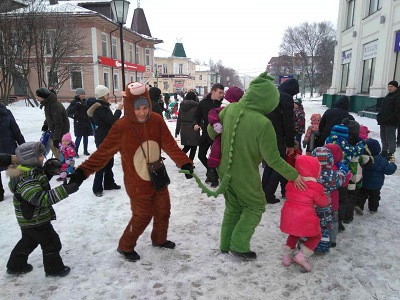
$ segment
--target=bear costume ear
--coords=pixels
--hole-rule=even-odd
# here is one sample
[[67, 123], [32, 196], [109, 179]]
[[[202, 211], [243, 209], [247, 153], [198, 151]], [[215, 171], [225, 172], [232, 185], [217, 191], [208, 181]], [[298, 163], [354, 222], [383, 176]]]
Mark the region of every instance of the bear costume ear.
[[135, 96], [143, 94], [145, 92], [146, 88], [144, 84], [137, 82], [132, 82], [134, 83], [129, 83], [127, 87], [132, 95], [136, 95]]

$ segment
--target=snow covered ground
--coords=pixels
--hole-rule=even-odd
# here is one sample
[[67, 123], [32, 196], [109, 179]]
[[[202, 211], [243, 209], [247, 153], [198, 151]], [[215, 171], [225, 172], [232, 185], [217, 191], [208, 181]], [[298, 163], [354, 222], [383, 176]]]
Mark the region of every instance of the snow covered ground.
[[[120, 191], [106, 191], [102, 198], [95, 197], [91, 191], [93, 176], [84, 182], [79, 191], [54, 206], [58, 219], [52, 222], [61, 239], [63, 247], [61, 254], [65, 264], [73, 269], [66, 278], [45, 278], [41, 250], [37, 248], [30, 256], [29, 261], [34, 267], [32, 272], [18, 277], [7, 275], [5, 266], [12, 249], [20, 237], [20, 230], [15, 218], [10, 191], [6, 188], [5, 200], [0, 203], [0, 299], [364, 299], [400, 299], [400, 241], [398, 233], [400, 229], [399, 172], [387, 177], [382, 193], [381, 205], [377, 214], [356, 215], [353, 222], [346, 226], [346, 230], [338, 235], [338, 245], [329, 254], [312, 256], [310, 260], [314, 267], [313, 273], [304, 273], [297, 264], [285, 269], [280, 263], [281, 252], [280, 247], [287, 237], [279, 231], [281, 203], [267, 206], [265, 214], [253, 237], [251, 244], [258, 257], [256, 261], [244, 262], [219, 251], [219, 235], [224, 207], [224, 197], [208, 198], [201, 193], [194, 180], [186, 180], [171, 160], [167, 159], [166, 163], [172, 183], [169, 187], [172, 205], [169, 233], [169, 239], [177, 243], [175, 250], [153, 248], [150, 239], [151, 224], [140, 238], [136, 249], [142, 259], [135, 263], [127, 262], [116, 251], [119, 239], [131, 216], [129, 200], [123, 187]], [[13, 113], [27, 141], [38, 140], [45, 113], [38, 108], [27, 108], [20, 102], [8, 107]], [[304, 99], [307, 122], [313, 112], [323, 113], [326, 109], [318, 98], [311, 101]], [[374, 120], [354, 115], [357, 120], [371, 129], [370, 137], [379, 139], [379, 128]], [[120, 156], [116, 154], [114, 171], [117, 183], [123, 184]], [[196, 172], [205, 180], [205, 169], [196, 158]], [[89, 153], [95, 149], [93, 137], [90, 137]], [[171, 132], [175, 131], [175, 122], [168, 122]], [[85, 155], [76, 160], [78, 165], [85, 160]], [[3, 183], [8, 182], [6, 175], [2, 172]], [[53, 178], [52, 186], [59, 184]]]

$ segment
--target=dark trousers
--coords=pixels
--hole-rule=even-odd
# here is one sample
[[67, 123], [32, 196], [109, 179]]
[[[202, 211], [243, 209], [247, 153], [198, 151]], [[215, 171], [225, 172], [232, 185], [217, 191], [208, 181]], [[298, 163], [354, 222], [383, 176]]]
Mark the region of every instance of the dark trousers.
[[[273, 169], [266, 164], [264, 170], [262, 178], [262, 185], [265, 195], [267, 202], [271, 201], [276, 198], [275, 197], [275, 193], [280, 182], [281, 182], [282, 188], [284, 191], [284, 186], [286, 185], [287, 181], [286, 179]], [[282, 158], [285, 159], [286, 153], [286, 149], [284, 145], [279, 145], [278, 143], [278, 149]]]
[[[83, 143], [84, 149], [84, 153], [87, 153], [88, 151], [88, 136], [83, 136]], [[82, 138], [82, 136], [77, 136], [75, 142], [75, 148], [77, 154], [78, 152], [78, 151]]]
[[198, 157], [202, 164], [207, 168], [207, 160], [208, 162], [207, 155], [208, 151], [212, 144], [212, 140], [208, 137], [208, 133], [205, 137], [205, 133], [203, 133], [203, 135], [200, 141], [198, 153]]
[[346, 206], [347, 206], [348, 198], [348, 191], [347, 187], [340, 187], [338, 188], [339, 196], [339, 204], [338, 217], [340, 221], [345, 220]]
[[42, 248], [44, 269], [46, 273], [56, 273], [63, 269], [64, 265], [59, 253], [62, 247], [59, 237], [50, 222], [49, 222], [37, 227], [31, 228], [21, 228], [22, 237], [12, 251], [6, 267], [13, 271], [22, 271], [27, 264], [28, 257], [39, 244]]
[[190, 151], [189, 157], [192, 161], [194, 160], [197, 149], [197, 146], [191, 146], [185, 145], [182, 150], [184, 153], [188, 153], [186, 152]]
[[94, 193], [103, 191], [103, 182], [104, 184], [104, 189], [112, 188], [115, 182], [114, 179], [114, 175], [112, 170], [114, 163], [114, 158], [112, 158], [107, 164], [107, 165], [100, 170], [95, 173], [95, 175], [92, 189]]
[[363, 211], [367, 198], [368, 200], [368, 207], [370, 211], [377, 211], [379, 206], [380, 197], [380, 193], [381, 189], [374, 189], [376, 190], [367, 189], [363, 187], [361, 187], [358, 197], [357, 206], [359, 206]]
[[1, 170], [0, 173], [0, 196], [5, 194], [3, 193], [5, 192], [3, 187], [1, 175]]

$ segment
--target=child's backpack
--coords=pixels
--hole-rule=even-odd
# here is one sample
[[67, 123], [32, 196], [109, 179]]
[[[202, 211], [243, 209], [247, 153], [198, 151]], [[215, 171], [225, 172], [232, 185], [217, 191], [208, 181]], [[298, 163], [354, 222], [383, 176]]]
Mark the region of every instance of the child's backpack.
[[40, 137], [40, 142], [44, 145], [45, 149], [45, 152], [42, 154], [46, 157], [50, 151], [50, 137], [51, 133], [50, 130], [46, 130], [48, 131], [43, 132], [41, 138]]

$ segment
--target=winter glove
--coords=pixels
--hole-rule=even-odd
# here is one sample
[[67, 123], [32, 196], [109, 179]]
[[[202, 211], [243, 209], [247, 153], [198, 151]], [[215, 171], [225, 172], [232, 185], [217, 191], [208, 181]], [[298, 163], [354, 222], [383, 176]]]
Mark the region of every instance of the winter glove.
[[59, 148], [60, 140], [53, 140], [53, 143], [54, 147], [58, 149]]
[[[193, 169], [194, 171], [193, 164], [189, 163], [187, 163], [185, 164], [181, 167], [182, 170], [186, 170], [190, 172], [190, 174], [193, 174]], [[186, 174], [185, 175], [186, 179], [190, 179], [194, 177], [193, 176]]]
[[83, 182], [86, 178], [86, 177], [82, 169], [78, 168], [77, 168], [73, 174], [68, 175], [68, 176], [70, 179], [68, 184], [77, 184], [78, 186], [79, 187]]
[[48, 129], [48, 125], [44, 124], [42, 127], [41, 131], [47, 131]]
[[219, 134], [223, 133], [222, 132], [223, 127], [221, 123], [217, 122], [219, 123], [215, 123], [213, 126], [214, 130]]
[[79, 188], [78, 184], [74, 183], [70, 183], [68, 184], [63, 184], [63, 186], [66, 191], [69, 195], [74, 193], [78, 191], [79, 189]]

